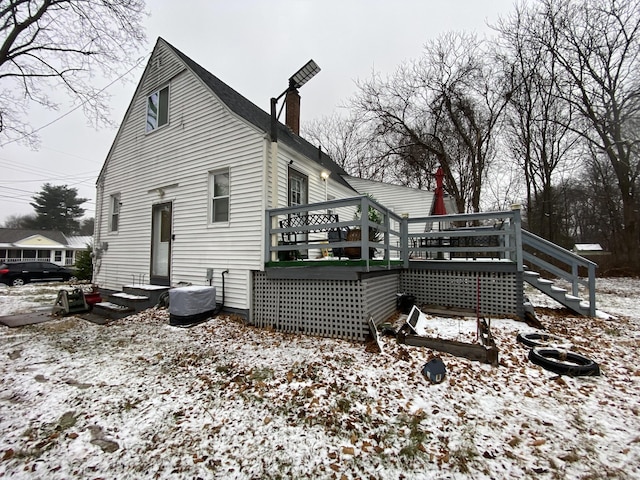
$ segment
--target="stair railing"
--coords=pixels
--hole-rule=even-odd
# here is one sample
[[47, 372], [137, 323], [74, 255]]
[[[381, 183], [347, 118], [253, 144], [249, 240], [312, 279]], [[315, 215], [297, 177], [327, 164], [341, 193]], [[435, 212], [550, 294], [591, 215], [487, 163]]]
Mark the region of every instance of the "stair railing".
[[[523, 260], [528, 264], [538, 267], [550, 273], [571, 283], [573, 296], [579, 296], [579, 285], [583, 285], [588, 289], [589, 295], [589, 315], [595, 316], [596, 310], [595, 279], [595, 271], [597, 264], [532, 233], [522, 229]], [[529, 247], [536, 251], [547, 255], [556, 261], [562, 264], [565, 268], [561, 268], [541, 258], [534, 253], [528, 252], [525, 247]], [[588, 273], [586, 279], [580, 278], [579, 273], [580, 266], [586, 268]]]

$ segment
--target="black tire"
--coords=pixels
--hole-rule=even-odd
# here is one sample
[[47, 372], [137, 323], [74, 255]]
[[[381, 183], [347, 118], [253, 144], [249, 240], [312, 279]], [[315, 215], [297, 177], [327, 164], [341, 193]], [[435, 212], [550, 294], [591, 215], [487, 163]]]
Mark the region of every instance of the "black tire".
[[574, 352], [566, 351], [550, 348], [532, 348], [529, 352], [528, 357], [531, 362], [542, 367], [547, 370], [561, 375], [578, 376], [596, 376], [600, 375], [599, 365], [589, 358]]
[[524, 345], [531, 348], [538, 347], [549, 347], [553, 345], [563, 345], [568, 342], [564, 339], [554, 335], [543, 333], [524, 333], [526, 334], [519, 333], [517, 336], [517, 340]]
[[22, 286], [29, 282], [30, 281], [26, 278], [22, 277], [15, 277], [11, 282], [11, 286], [17, 287]]

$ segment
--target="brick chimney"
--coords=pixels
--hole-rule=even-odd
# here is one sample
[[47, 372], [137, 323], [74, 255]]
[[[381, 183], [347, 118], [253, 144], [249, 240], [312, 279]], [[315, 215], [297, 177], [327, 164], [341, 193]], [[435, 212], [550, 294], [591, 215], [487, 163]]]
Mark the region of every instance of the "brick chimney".
[[286, 112], [286, 116], [285, 123], [295, 134], [299, 135], [300, 121], [300, 96], [296, 88], [290, 88], [287, 92], [285, 98]]

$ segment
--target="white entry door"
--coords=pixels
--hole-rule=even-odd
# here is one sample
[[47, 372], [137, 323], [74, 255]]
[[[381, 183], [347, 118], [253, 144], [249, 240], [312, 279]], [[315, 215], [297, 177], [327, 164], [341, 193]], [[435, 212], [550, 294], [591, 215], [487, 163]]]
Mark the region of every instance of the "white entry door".
[[153, 206], [152, 217], [151, 267], [150, 278], [151, 284], [158, 285], [170, 285], [170, 265], [171, 251], [172, 229], [172, 205], [170, 202]]

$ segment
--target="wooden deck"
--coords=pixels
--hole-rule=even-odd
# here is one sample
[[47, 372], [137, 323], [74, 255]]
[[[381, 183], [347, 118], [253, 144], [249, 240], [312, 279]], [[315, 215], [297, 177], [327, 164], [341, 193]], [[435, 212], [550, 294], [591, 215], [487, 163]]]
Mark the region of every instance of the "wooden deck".
[[[361, 279], [369, 276], [404, 271], [453, 272], [458, 275], [477, 276], [513, 274], [519, 291], [523, 291], [523, 281], [528, 282], [580, 314], [595, 315], [595, 272], [596, 264], [521, 229], [520, 209], [504, 211], [411, 218], [400, 216], [365, 195], [347, 199], [269, 210], [265, 211], [265, 271], [268, 278], [291, 279]], [[571, 292], [551, 286], [549, 281], [537, 280], [533, 267], [571, 283]], [[353, 241], [348, 233], [353, 231], [370, 232]], [[578, 298], [580, 287], [587, 290], [588, 301]], [[357, 212], [372, 212], [376, 215], [358, 216]], [[370, 221], [369, 217], [381, 219], [379, 223]], [[353, 250], [359, 253], [354, 259]]]

